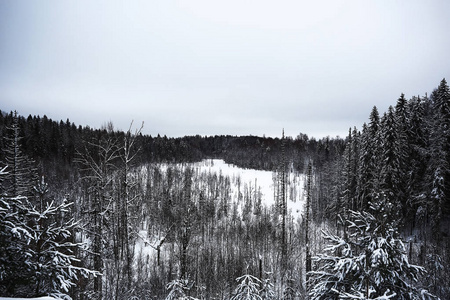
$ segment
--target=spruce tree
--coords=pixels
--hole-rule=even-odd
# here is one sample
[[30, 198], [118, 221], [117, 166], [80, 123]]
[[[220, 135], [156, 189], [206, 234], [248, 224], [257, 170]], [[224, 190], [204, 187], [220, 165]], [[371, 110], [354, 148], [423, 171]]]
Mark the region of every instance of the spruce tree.
[[278, 172], [278, 186], [277, 205], [279, 209], [280, 218], [281, 236], [280, 246], [281, 250], [281, 268], [283, 275], [286, 270], [288, 258], [287, 249], [288, 248], [287, 243], [286, 221], [287, 215], [287, 186], [288, 176], [287, 172], [286, 149], [286, 140], [284, 134], [284, 130], [283, 128], [281, 143], [281, 154]]
[[[0, 194], [0, 294], [6, 296], [27, 295], [21, 294], [21, 286], [26, 285], [30, 283], [30, 275], [32, 268], [29, 262], [29, 257], [32, 255], [28, 246], [33, 237], [32, 233], [27, 223], [27, 211], [24, 205], [25, 197], [21, 196], [17, 197], [6, 197]], [[5, 167], [0, 170], [0, 179], [4, 178], [7, 174]]]
[[380, 163], [381, 167], [380, 179], [381, 183], [380, 187], [387, 199], [386, 200], [394, 206], [394, 210], [399, 214], [394, 218], [403, 217], [401, 213], [406, 204], [404, 198], [402, 166], [399, 164], [403, 157], [401, 151], [399, 133], [393, 107], [390, 106], [387, 113], [383, 117], [382, 125], [380, 130], [380, 134], [382, 142]]
[[342, 158], [343, 164], [341, 180], [341, 189], [339, 198], [339, 202], [336, 209], [336, 214], [345, 214], [346, 209], [356, 209], [357, 205], [357, 173], [358, 167], [359, 141], [358, 134], [355, 127], [353, 131], [349, 128], [349, 134], [347, 140], [345, 149]]
[[86, 245], [82, 242], [75, 242], [73, 235], [77, 225], [74, 219], [69, 217], [73, 202], [69, 202], [65, 199], [60, 203], [47, 199], [48, 187], [42, 176], [42, 180], [34, 187], [35, 196], [37, 198], [36, 205], [27, 200], [27, 215], [29, 227], [29, 231], [32, 237], [27, 247], [30, 253], [28, 263], [32, 268], [30, 273], [31, 283], [29, 286], [31, 292], [28, 296], [35, 296], [52, 295], [57, 297], [66, 298], [72, 286], [74, 286], [79, 276], [83, 276], [87, 278], [90, 276], [98, 277], [100, 273], [78, 266], [79, 261], [75, 256], [76, 250], [81, 249]]
[[32, 195], [32, 188], [35, 180], [37, 180], [36, 175], [36, 170], [33, 165], [33, 161], [28, 158], [22, 151], [21, 146], [21, 140], [24, 138], [20, 135], [19, 118], [16, 111], [12, 117], [12, 123], [7, 129], [6, 135], [4, 136], [5, 140], [4, 159], [3, 165], [7, 166], [7, 173], [3, 181], [1, 192], [6, 196], [14, 197], [21, 196], [27, 197]]
[[393, 206], [387, 200], [382, 193], [377, 195], [367, 211], [359, 212], [351, 211], [348, 219], [344, 220], [349, 235], [342, 237], [324, 232], [324, 238], [330, 243], [320, 255], [314, 258], [317, 268], [310, 273], [312, 288], [309, 293], [310, 299], [433, 299], [434, 296], [416, 285], [419, 278], [425, 271], [423, 267], [410, 264], [402, 241], [399, 237], [397, 226], [398, 221], [392, 217]]
[[406, 178], [405, 187], [405, 195], [407, 206], [406, 217], [405, 221], [410, 223], [411, 230], [415, 227], [416, 219], [421, 220], [425, 219], [427, 208], [427, 203], [424, 191], [426, 191], [426, 175], [428, 156], [429, 133], [426, 124], [424, 104], [427, 98], [423, 100], [419, 97], [414, 97], [408, 102], [409, 120], [406, 126], [406, 139], [409, 151], [405, 164], [406, 173], [403, 174]]
[[369, 132], [367, 124], [363, 123], [362, 132], [360, 138], [360, 154], [358, 164], [357, 199], [357, 207], [360, 211], [367, 208], [369, 199], [371, 199], [373, 191], [373, 182], [375, 174], [375, 169], [373, 157], [374, 155], [374, 150], [372, 142], [370, 138]]
[[261, 280], [252, 275], [246, 274], [236, 279], [239, 283], [237, 287], [231, 300], [262, 300], [262, 297], [260, 295], [260, 290], [261, 284]]
[[276, 299], [276, 295], [274, 290], [274, 286], [269, 277], [261, 281], [261, 286], [260, 295], [263, 300], [274, 300]]
[[450, 213], [450, 89], [444, 77], [437, 89], [435, 96], [435, 106], [439, 113], [438, 117], [440, 130], [442, 141], [444, 147], [446, 164], [446, 170], [443, 170], [444, 181], [445, 199], [441, 204], [442, 206], [443, 213], [447, 214]]
[[449, 206], [450, 184], [450, 97], [449, 88], [444, 78], [437, 89], [433, 92], [432, 96], [434, 112], [433, 119], [431, 123], [430, 146], [429, 152], [430, 156], [427, 173], [428, 190], [430, 201], [430, 209], [434, 239], [438, 244], [441, 240], [442, 232], [441, 227], [443, 216]]
[[191, 289], [192, 285], [190, 285], [187, 279], [177, 279], [172, 281], [167, 284], [166, 288], [169, 292], [169, 293], [165, 299], [166, 300], [196, 300], [196, 298], [191, 297], [187, 295], [186, 295], [189, 291]]

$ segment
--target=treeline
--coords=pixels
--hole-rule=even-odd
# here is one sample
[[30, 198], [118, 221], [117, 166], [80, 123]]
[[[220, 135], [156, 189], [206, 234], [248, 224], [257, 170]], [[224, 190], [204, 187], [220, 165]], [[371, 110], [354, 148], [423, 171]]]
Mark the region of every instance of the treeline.
[[[140, 150], [138, 159], [140, 163], [159, 162], [195, 162], [207, 158], [222, 158], [227, 162], [241, 167], [273, 171], [278, 164], [281, 148], [281, 138], [249, 136], [203, 136], [198, 135], [173, 138], [159, 135], [155, 136], [140, 134], [136, 141]], [[18, 119], [19, 134], [21, 138], [20, 145], [23, 153], [34, 160], [40, 166], [42, 173], [56, 173], [57, 177], [69, 173], [69, 169], [74, 167], [73, 162], [79, 149], [87, 141], [99, 140], [105, 136], [113, 136], [118, 139], [122, 139], [125, 133], [114, 129], [113, 124], [107, 124], [100, 129], [95, 129], [76, 125], [68, 119], [64, 121], [55, 121], [45, 116], [32, 116], [24, 117], [19, 114]], [[305, 167], [304, 163], [308, 157], [317, 157], [317, 161], [328, 160], [336, 155], [335, 150], [340, 151], [344, 145], [341, 138], [328, 138], [317, 140], [301, 133], [296, 138], [287, 137], [285, 143], [287, 155], [297, 170], [303, 171]], [[0, 112], [0, 134], [3, 138], [8, 135], [7, 128], [12, 126], [14, 119], [14, 112], [4, 112]], [[0, 140], [0, 159], [4, 159], [5, 140], [4, 138]], [[108, 125], [113, 127], [108, 129]]]

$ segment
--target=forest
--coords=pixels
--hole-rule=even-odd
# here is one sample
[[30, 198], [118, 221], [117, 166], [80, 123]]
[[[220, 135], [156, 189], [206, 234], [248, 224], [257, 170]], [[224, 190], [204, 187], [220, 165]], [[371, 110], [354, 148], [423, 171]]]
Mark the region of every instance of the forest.
[[[19, 112], [0, 112], [0, 297], [28, 297], [51, 296], [57, 299], [396, 299], [450, 299], [450, 89], [444, 78], [431, 93], [406, 99], [403, 93], [381, 114], [376, 105], [368, 114], [368, 122], [349, 129], [348, 136], [317, 139], [302, 133], [295, 137], [285, 136], [281, 128], [279, 138], [251, 136], [187, 136], [180, 138], [142, 134], [144, 124], [132, 123], [127, 131], [115, 130], [113, 122], [106, 123], [101, 129], [79, 126], [69, 121], [54, 121], [45, 116], [21, 116]], [[272, 171], [275, 184], [274, 205], [263, 203], [256, 187], [240, 182], [240, 178], [199, 171], [194, 164], [208, 159], [220, 159], [239, 168]], [[303, 213], [298, 218], [288, 207], [288, 201], [304, 201]], [[291, 180], [293, 173], [303, 177], [303, 181]], [[301, 184], [302, 196], [292, 192]]]

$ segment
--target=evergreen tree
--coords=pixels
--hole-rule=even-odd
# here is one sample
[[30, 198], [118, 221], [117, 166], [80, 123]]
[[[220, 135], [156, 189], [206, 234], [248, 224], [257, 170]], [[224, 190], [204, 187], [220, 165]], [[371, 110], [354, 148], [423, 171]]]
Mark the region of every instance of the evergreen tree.
[[363, 210], [368, 208], [368, 203], [373, 199], [375, 191], [379, 191], [380, 179], [379, 181], [380, 169], [379, 163], [380, 159], [380, 147], [381, 143], [380, 138], [380, 120], [378, 110], [376, 106], [374, 106], [369, 117], [370, 120], [369, 125], [363, 124], [362, 132], [360, 138], [360, 153], [358, 165], [358, 185], [357, 190], [358, 208]]
[[69, 208], [73, 203], [64, 202], [58, 205], [54, 201], [48, 202], [45, 196], [48, 190], [47, 185], [43, 180], [35, 187], [36, 201], [32, 202], [25, 197], [15, 197], [1, 198], [0, 205], [0, 293], [9, 296], [37, 296], [50, 295], [70, 299], [68, 294], [80, 274], [85, 277], [101, 275], [99, 273], [77, 266], [79, 260], [74, 256], [74, 251], [84, 246], [84, 244], [74, 242], [72, 236], [76, 224], [73, 219], [67, 220]]
[[368, 207], [367, 199], [371, 198], [372, 190], [372, 182], [374, 175], [374, 168], [372, 156], [373, 156], [373, 147], [370, 138], [367, 126], [366, 124], [363, 124], [362, 131], [360, 139], [360, 145], [361, 153], [359, 157], [358, 168], [358, 181], [357, 190], [358, 204], [357, 206], [360, 211]]
[[80, 275], [86, 278], [90, 276], [100, 276], [100, 273], [78, 266], [79, 261], [74, 254], [76, 250], [85, 246], [82, 242], [74, 242], [72, 235], [77, 225], [74, 219], [68, 219], [67, 217], [70, 213], [70, 207], [74, 204], [64, 199], [60, 204], [46, 200], [48, 190], [48, 186], [43, 177], [40, 183], [34, 187], [35, 193], [37, 200], [35, 206], [27, 200], [27, 215], [29, 227], [29, 231], [32, 237], [28, 246], [30, 253], [28, 260], [29, 264], [32, 268], [30, 276], [31, 281], [30, 288], [34, 293], [30, 292], [30, 296], [52, 295], [58, 297], [68, 298], [67, 294]]
[[[29, 258], [31, 255], [28, 245], [33, 236], [27, 224], [26, 215], [26, 210], [23, 203], [26, 198], [22, 196], [18, 197], [5, 197], [1, 194], [0, 199], [0, 294], [7, 296], [15, 296], [21, 293], [20, 287], [29, 283], [29, 277], [31, 269], [29, 262]], [[0, 178], [4, 178], [6, 174], [5, 167], [0, 170]]]
[[169, 300], [195, 300], [197, 299], [186, 295], [186, 293], [188, 293], [191, 288], [187, 279], [178, 279], [168, 283], [166, 289], [169, 290], [168, 296], [164, 299]]
[[36, 178], [36, 170], [33, 166], [33, 162], [22, 152], [21, 143], [22, 138], [20, 134], [19, 121], [16, 110], [12, 117], [12, 122], [10, 127], [7, 127], [7, 135], [5, 135], [4, 163], [7, 167], [7, 173], [2, 186], [2, 192], [5, 196], [7, 195], [12, 197], [23, 196], [32, 196], [32, 187]]
[[441, 226], [443, 215], [446, 211], [449, 205], [450, 185], [450, 111], [450, 95], [449, 88], [444, 78], [440, 84], [437, 90], [434, 91], [432, 95], [434, 111], [433, 119], [431, 123], [430, 150], [429, 148], [430, 157], [428, 164], [427, 176], [429, 185], [428, 189], [430, 200], [430, 211], [432, 219], [432, 225], [435, 241], [440, 242], [442, 233]]
[[288, 281], [287, 279], [287, 284], [283, 292], [283, 300], [292, 300], [296, 299], [296, 291], [294, 287], [294, 281], [293, 279], [289, 279]]
[[426, 124], [424, 104], [427, 98], [423, 100], [419, 97], [413, 97], [409, 103], [409, 121], [406, 127], [406, 139], [409, 149], [408, 157], [405, 163], [406, 173], [403, 174], [406, 178], [405, 189], [405, 197], [407, 200], [407, 221], [410, 221], [411, 231], [415, 226], [416, 219], [420, 219], [424, 220], [427, 209], [427, 203], [424, 191], [426, 191], [426, 174], [428, 157], [429, 135]]
[[398, 99], [395, 108], [395, 113], [397, 120], [401, 126], [407, 126], [408, 122], [408, 105], [407, 107], [408, 102], [406, 99], [404, 94], [402, 93]]
[[230, 300], [262, 300], [262, 297], [260, 295], [260, 291], [261, 281], [257, 278], [251, 275], [247, 274], [236, 279], [239, 283], [235, 290], [234, 295]]
[[402, 169], [400, 162], [403, 158], [401, 153], [400, 146], [399, 132], [395, 117], [393, 106], [389, 106], [388, 113], [383, 116], [382, 126], [380, 130], [381, 132], [381, 139], [383, 142], [381, 149], [381, 168], [380, 179], [381, 183], [380, 187], [386, 197], [387, 202], [394, 204], [394, 210], [399, 214], [395, 218], [403, 217], [402, 210], [406, 205], [404, 198], [403, 184], [402, 179], [403, 178]]
[[349, 134], [347, 140], [346, 146], [342, 158], [342, 164], [343, 166], [342, 171], [339, 201], [337, 205], [336, 211], [336, 215], [340, 214], [345, 215], [347, 209], [356, 209], [357, 203], [357, 177], [359, 146], [358, 135], [355, 127], [353, 132], [349, 128]]
[[277, 201], [277, 205], [279, 209], [280, 218], [281, 236], [280, 246], [281, 250], [281, 267], [283, 273], [286, 271], [288, 258], [287, 255], [287, 234], [286, 229], [287, 207], [287, 180], [288, 176], [287, 172], [286, 149], [286, 140], [284, 134], [284, 130], [283, 128], [281, 143], [281, 155], [278, 172], [278, 179], [277, 186], [278, 190]]
[[444, 77], [440, 83], [438, 88], [437, 89], [434, 94], [434, 103], [439, 113], [444, 126], [446, 130], [450, 130], [450, 89]]
[[266, 278], [261, 282], [261, 286], [260, 295], [263, 300], [274, 300], [276, 299], [276, 295], [274, 290], [274, 286], [270, 279], [271, 278]]
[[[396, 103], [394, 117], [393, 121], [397, 139], [397, 150], [398, 168], [396, 171], [399, 182], [397, 187], [398, 197], [398, 201], [401, 205], [402, 211], [402, 217], [406, 218], [411, 209], [410, 204], [406, 201], [411, 198], [408, 186], [409, 182], [408, 178], [410, 171], [408, 164], [411, 160], [410, 153], [411, 155], [411, 144], [409, 131], [410, 117], [411, 114], [409, 110], [408, 102], [405, 98], [403, 92]], [[384, 137], [389, 133], [386, 133], [387, 127], [384, 130]], [[386, 145], [386, 149], [390, 145]], [[386, 152], [385, 148], [384, 152]]]
[[443, 145], [443, 149], [445, 152], [446, 168], [443, 172], [445, 197], [445, 200], [441, 202], [443, 213], [450, 213], [450, 89], [444, 77], [440, 83], [434, 96], [435, 106], [439, 114], [437, 119], [439, 123], [435, 125], [439, 127], [438, 131], [441, 135]]
[[346, 223], [348, 235], [343, 237], [330, 234], [324, 234], [324, 238], [330, 243], [324, 250], [323, 254], [315, 257], [316, 270], [311, 272], [313, 286], [309, 294], [310, 299], [428, 299], [435, 298], [425, 290], [414, 286], [418, 279], [425, 271], [422, 267], [410, 264], [406, 255], [404, 244], [398, 236], [397, 223], [391, 216], [393, 207], [386, 199], [383, 194], [379, 194], [370, 205], [370, 212], [359, 212], [351, 211]]
[[357, 190], [358, 172], [359, 164], [358, 166], [360, 151], [360, 133], [355, 126], [352, 132], [352, 139], [350, 145], [351, 151], [350, 160], [349, 164], [350, 176], [348, 184], [349, 184], [350, 198], [351, 202], [350, 209], [355, 210], [357, 209]]

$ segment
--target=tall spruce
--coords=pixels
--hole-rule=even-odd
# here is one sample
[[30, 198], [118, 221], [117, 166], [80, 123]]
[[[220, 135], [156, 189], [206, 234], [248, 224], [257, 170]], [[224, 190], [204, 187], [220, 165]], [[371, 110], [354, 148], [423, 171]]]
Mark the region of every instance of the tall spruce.
[[6, 135], [4, 137], [5, 139], [4, 160], [3, 164], [7, 166], [7, 173], [2, 186], [2, 193], [6, 196], [16, 197], [19, 196], [25, 196], [27, 197], [32, 195], [32, 189], [33, 185], [37, 179], [37, 174], [36, 169], [33, 165], [33, 161], [26, 155], [23, 152], [21, 148], [21, 141], [23, 138], [20, 134], [19, 118], [16, 111], [12, 116], [12, 123], [7, 129]]
[[398, 176], [397, 196], [402, 210], [402, 217], [405, 218], [409, 215], [411, 208], [409, 201], [411, 197], [408, 187], [408, 176], [410, 176], [410, 171], [408, 165], [408, 161], [411, 161], [410, 156], [411, 151], [409, 130], [410, 118], [410, 113], [408, 103], [403, 93], [402, 93], [396, 103], [394, 117], [394, 127], [396, 132], [398, 149], [397, 148], [398, 168], [397, 172]]
[[424, 191], [426, 191], [426, 176], [428, 156], [429, 138], [429, 134], [425, 117], [425, 101], [430, 101], [425, 97], [423, 101], [420, 97], [413, 97], [409, 102], [409, 121], [406, 130], [409, 150], [407, 162], [406, 182], [405, 187], [406, 193], [405, 197], [407, 202], [407, 208], [406, 217], [410, 224], [411, 232], [416, 224], [416, 220], [424, 221], [426, 218], [427, 202]]
[[364, 210], [367, 206], [367, 199], [370, 198], [371, 192], [371, 181], [373, 178], [373, 173], [372, 171], [374, 167], [372, 163], [372, 159], [373, 151], [371, 140], [369, 139], [369, 135], [368, 131], [367, 124], [364, 123], [362, 129], [361, 137], [360, 142], [361, 146], [361, 155], [359, 156], [358, 169], [358, 184], [357, 189], [358, 205], [357, 203], [358, 210]]
[[379, 177], [380, 171], [379, 166], [380, 150], [380, 120], [378, 110], [376, 106], [374, 106], [370, 114], [369, 119], [370, 121], [368, 125], [364, 124], [362, 129], [360, 147], [361, 152], [359, 161], [358, 182], [359, 180], [358, 195], [358, 209], [366, 209], [374, 196], [375, 191], [377, 191], [379, 187]]
[[345, 211], [348, 209], [356, 209], [357, 203], [357, 177], [359, 146], [358, 144], [359, 142], [358, 134], [356, 128], [352, 131], [350, 127], [349, 134], [347, 140], [346, 145], [342, 159], [343, 160], [342, 177], [342, 182], [339, 205], [336, 210], [337, 214], [345, 215]]
[[450, 213], [450, 89], [445, 78], [440, 82], [440, 84], [435, 95], [435, 105], [439, 112], [439, 117], [438, 117], [440, 124], [442, 137], [444, 145], [445, 152], [446, 168], [447, 168], [444, 172], [444, 183], [445, 193], [446, 197], [443, 203], [441, 203], [444, 213]]
[[277, 201], [280, 215], [281, 219], [280, 221], [281, 233], [281, 263], [282, 273], [286, 272], [287, 264], [287, 234], [286, 230], [287, 208], [287, 169], [286, 146], [286, 141], [283, 128], [282, 134], [281, 145], [281, 155], [278, 172], [278, 190]]
[[322, 253], [314, 258], [317, 268], [310, 274], [312, 287], [309, 293], [310, 299], [426, 299], [436, 298], [418, 285], [417, 281], [425, 272], [424, 268], [409, 263], [405, 247], [398, 234], [397, 222], [391, 214], [394, 208], [382, 193], [375, 196], [367, 211], [360, 212], [350, 211], [349, 218], [344, 221], [347, 227], [348, 235], [343, 237], [324, 233], [324, 237], [329, 243]]
[[402, 217], [401, 211], [405, 203], [401, 202], [404, 197], [402, 186], [402, 168], [400, 164], [401, 156], [399, 133], [397, 129], [397, 124], [393, 107], [390, 106], [387, 113], [383, 116], [380, 135], [382, 140], [380, 166], [381, 164], [380, 181], [380, 187], [384, 194], [387, 201], [393, 205], [398, 215], [393, 217], [397, 218]]
[[444, 78], [438, 88], [433, 92], [432, 96], [434, 112], [430, 138], [430, 158], [428, 164], [428, 170], [427, 172], [429, 185], [430, 205], [430, 210], [433, 230], [432, 231], [436, 242], [440, 243], [442, 235], [441, 226], [443, 218], [443, 214], [448, 205], [450, 190], [450, 173], [449, 169], [450, 153], [450, 97], [449, 88]]

